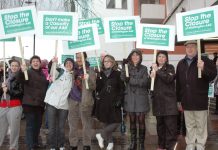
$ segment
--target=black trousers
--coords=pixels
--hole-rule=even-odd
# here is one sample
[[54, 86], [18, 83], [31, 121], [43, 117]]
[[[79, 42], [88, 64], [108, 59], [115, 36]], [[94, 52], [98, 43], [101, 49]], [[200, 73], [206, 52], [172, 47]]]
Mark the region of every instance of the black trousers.
[[157, 128], [158, 140], [158, 144], [159, 148], [169, 150], [173, 150], [177, 140], [177, 115], [171, 115], [169, 116], [156, 116], [157, 122]]

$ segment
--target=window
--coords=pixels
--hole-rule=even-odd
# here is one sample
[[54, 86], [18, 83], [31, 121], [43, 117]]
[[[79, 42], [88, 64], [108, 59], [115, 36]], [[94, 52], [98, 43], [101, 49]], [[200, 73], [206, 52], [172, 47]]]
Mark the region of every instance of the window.
[[127, 9], [127, 0], [107, 0], [106, 3], [106, 8], [109, 9]]
[[160, 2], [160, 0], [140, 0], [140, 4], [159, 4]]

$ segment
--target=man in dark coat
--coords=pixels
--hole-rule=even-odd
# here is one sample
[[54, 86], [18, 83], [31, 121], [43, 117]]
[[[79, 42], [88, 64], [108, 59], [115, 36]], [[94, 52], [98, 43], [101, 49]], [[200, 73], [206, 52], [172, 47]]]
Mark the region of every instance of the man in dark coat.
[[[186, 141], [187, 145], [186, 150], [194, 150], [196, 146], [198, 150], [204, 150], [207, 137], [207, 120], [208, 98], [208, 92], [209, 82], [213, 80], [216, 76], [216, 67], [211, 60], [206, 57], [201, 57], [201, 61], [198, 61], [197, 56], [197, 45], [196, 41], [188, 41], [185, 43], [186, 49], [186, 56], [178, 63], [176, 77], [176, 81], [177, 97], [179, 109], [184, 109], [185, 120], [187, 133], [186, 136]], [[198, 78], [198, 68], [200, 68], [202, 73], [202, 78]]]

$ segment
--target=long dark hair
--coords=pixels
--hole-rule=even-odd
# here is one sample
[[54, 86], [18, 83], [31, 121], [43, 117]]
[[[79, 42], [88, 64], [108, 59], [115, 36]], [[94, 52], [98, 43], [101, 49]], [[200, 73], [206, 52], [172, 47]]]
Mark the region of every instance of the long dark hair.
[[140, 59], [137, 65], [138, 66], [140, 66], [142, 62], [142, 52], [138, 49], [133, 49], [129, 55], [127, 59], [128, 59], [128, 63], [129, 61], [132, 66], [133, 64], [132, 60], [132, 56], [135, 52], [138, 56], [139, 54]]
[[161, 54], [165, 55], [167, 60], [165, 64], [169, 64], [168, 53], [167, 51], [158, 51], [158, 52], [156, 56], [156, 63], [159, 67], [158, 58], [158, 56]]

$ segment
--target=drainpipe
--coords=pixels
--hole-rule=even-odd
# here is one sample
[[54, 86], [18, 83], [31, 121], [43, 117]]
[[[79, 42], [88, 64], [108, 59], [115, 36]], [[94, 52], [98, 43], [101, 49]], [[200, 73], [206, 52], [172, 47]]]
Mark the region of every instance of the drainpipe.
[[177, 5], [166, 18], [163, 22], [163, 24], [166, 24], [168, 21], [176, 11], [179, 7], [184, 1], [185, 0], [181, 0]]

